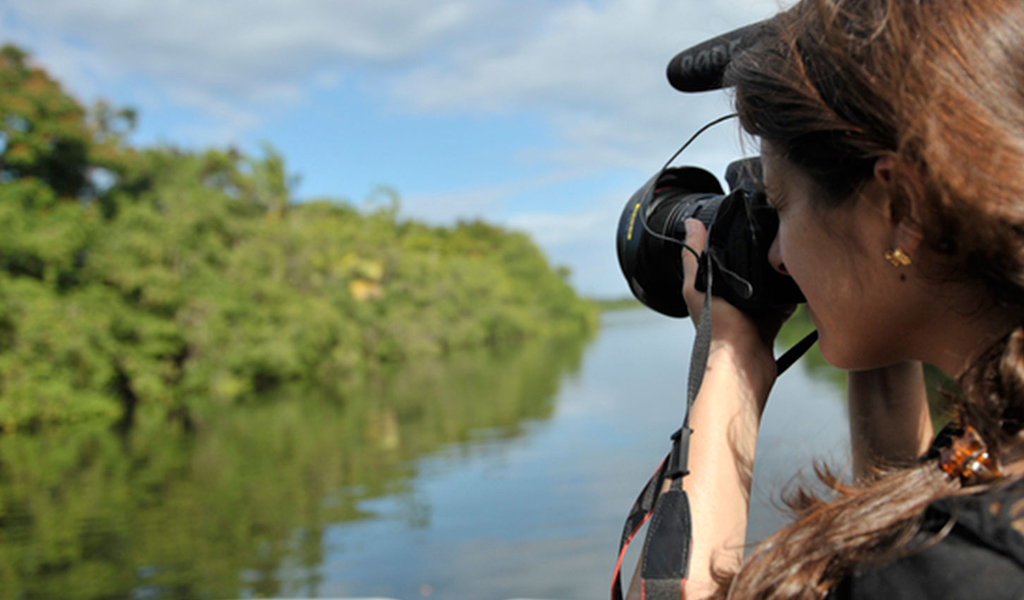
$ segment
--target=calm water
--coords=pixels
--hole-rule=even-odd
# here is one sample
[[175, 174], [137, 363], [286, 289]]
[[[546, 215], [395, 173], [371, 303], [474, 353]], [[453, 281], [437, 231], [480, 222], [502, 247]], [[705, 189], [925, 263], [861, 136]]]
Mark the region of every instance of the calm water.
[[[112, 598], [367, 597], [501, 600], [511, 598], [606, 599], [622, 521], [636, 493], [668, 449], [667, 436], [680, 425], [692, 326], [643, 310], [607, 314], [596, 340], [527, 345], [513, 352], [473, 354], [380, 377], [372, 395], [329, 401], [312, 398], [248, 407], [193, 434], [169, 431], [164, 423], [143, 423], [128, 437], [98, 429], [74, 428], [41, 436], [0, 438], [0, 598]], [[755, 469], [752, 540], [773, 531], [782, 520], [770, 503], [785, 483], [817, 456], [845, 464], [846, 420], [841, 390], [830, 371], [796, 366], [777, 383], [764, 418]]]

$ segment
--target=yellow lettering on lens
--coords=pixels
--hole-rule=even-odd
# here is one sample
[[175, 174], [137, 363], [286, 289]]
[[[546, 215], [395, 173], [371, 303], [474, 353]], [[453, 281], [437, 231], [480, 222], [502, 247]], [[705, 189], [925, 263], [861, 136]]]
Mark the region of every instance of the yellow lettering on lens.
[[632, 215], [628, 232], [627, 239], [629, 241], [631, 241], [637, 215], [640, 208], [641, 203], [639, 201], [635, 206]]

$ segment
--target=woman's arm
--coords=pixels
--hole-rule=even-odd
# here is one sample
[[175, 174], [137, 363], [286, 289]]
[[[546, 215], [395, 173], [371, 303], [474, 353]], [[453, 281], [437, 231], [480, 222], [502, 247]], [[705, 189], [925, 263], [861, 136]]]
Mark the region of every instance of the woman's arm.
[[[772, 351], [772, 342], [787, 314], [781, 313], [756, 322], [721, 299], [711, 302], [713, 334], [703, 381], [689, 417], [689, 425], [692, 430], [688, 461], [690, 473], [683, 481], [691, 509], [693, 543], [684, 597], [693, 600], [708, 597], [717, 588], [711, 573], [716, 569], [736, 569], [742, 560], [745, 540], [753, 461], [761, 415], [769, 392], [777, 374]], [[702, 307], [703, 295], [695, 290], [693, 285], [697, 268], [696, 258], [684, 252], [685, 296], [691, 315], [696, 319]], [[687, 224], [687, 242], [698, 252], [702, 251], [706, 233], [698, 221], [689, 220]], [[639, 598], [636, 574], [629, 592], [629, 598]]]
[[[694, 404], [689, 424], [694, 433], [690, 439], [689, 465], [691, 473], [682, 480], [691, 509], [693, 545], [690, 560], [689, 576], [685, 588], [685, 599], [699, 599], [709, 596], [716, 586], [712, 577], [713, 569], [736, 570], [742, 561], [746, 533], [752, 472], [758, 429], [771, 382], [741, 366], [744, 362], [735, 347], [720, 346], [711, 350], [703, 383]], [[638, 565], [627, 595], [628, 600], [640, 600]]]
[[720, 347], [710, 355], [703, 385], [692, 409], [690, 425], [694, 432], [691, 438], [690, 459], [691, 473], [682, 482], [691, 504], [693, 544], [689, 579], [686, 586], [686, 598], [702, 598], [714, 591], [715, 585], [711, 575], [714, 569], [736, 570], [742, 562], [748, 515], [753, 464], [760, 420], [771, 383], [745, 366], [745, 352], [734, 346]]
[[848, 401], [851, 444], [854, 474], [858, 477], [868, 475], [873, 467], [895, 466], [909, 464], [926, 451], [934, 434], [927, 402], [922, 365], [917, 361], [907, 361], [883, 368], [848, 373]]

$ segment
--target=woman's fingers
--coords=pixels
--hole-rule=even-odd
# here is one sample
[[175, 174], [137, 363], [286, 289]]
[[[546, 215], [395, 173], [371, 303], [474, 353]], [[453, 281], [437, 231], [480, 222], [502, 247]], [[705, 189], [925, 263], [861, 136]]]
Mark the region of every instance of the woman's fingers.
[[[787, 307], [776, 315], [767, 314], [755, 319], [721, 298], [712, 304], [714, 326], [713, 343], [718, 343], [720, 348], [731, 348], [735, 353], [735, 357], [768, 389], [778, 373], [772, 351], [773, 340], [781, 324], [792, 310]], [[696, 322], [700, 318], [706, 294], [696, 290], [695, 284], [699, 267], [699, 256], [705, 249], [707, 238], [706, 227], [697, 219], [687, 219], [685, 223], [686, 229], [686, 243], [694, 252], [686, 248], [682, 249], [683, 277], [683, 295], [691, 317]]]
[[[687, 249], [682, 248], [682, 257], [684, 276], [683, 296], [692, 318], [696, 320], [699, 316], [703, 304], [704, 294], [695, 289], [695, 281], [699, 265], [697, 257]], [[686, 233], [685, 243], [698, 254], [703, 252], [706, 239], [706, 228], [698, 219], [687, 219], [685, 223]]]

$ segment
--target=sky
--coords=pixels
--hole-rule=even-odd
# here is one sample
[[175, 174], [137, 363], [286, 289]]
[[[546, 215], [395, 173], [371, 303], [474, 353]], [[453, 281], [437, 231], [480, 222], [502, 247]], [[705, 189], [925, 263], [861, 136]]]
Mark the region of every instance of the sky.
[[[770, 16], [780, 9], [777, 0], [0, 0], [0, 43], [17, 43], [85, 104], [100, 98], [139, 110], [140, 122], [132, 142], [139, 145], [164, 144], [193, 149], [234, 146], [256, 154], [268, 142], [284, 155], [289, 171], [299, 176], [295, 199], [338, 198], [362, 206], [384, 185], [400, 194], [402, 216], [444, 225], [475, 217], [530, 234], [554, 265], [569, 266], [576, 289], [589, 297], [623, 297], [630, 294], [618, 266], [613, 243], [618, 220], [626, 201], [696, 129], [713, 118], [731, 112], [727, 91], [683, 95], [669, 87], [664, 74], [668, 61], [680, 51], [713, 36]], [[726, 163], [741, 156], [743, 146], [735, 121], [710, 130], [676, 163], [703, 166], [722, 178]]]

